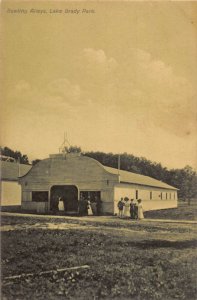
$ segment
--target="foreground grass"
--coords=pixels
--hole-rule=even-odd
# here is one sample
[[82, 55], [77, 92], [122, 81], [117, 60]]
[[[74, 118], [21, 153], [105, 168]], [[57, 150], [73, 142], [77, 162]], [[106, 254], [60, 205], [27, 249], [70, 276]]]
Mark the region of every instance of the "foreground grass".
[[[2, 291], [2, 299], [95, 299], [159, 299], [163, 300], [178, 299], [184, 299], [191, 300], [196, 299], [196, 272], [195, 243], [195, 231], [191, 225], [189, 231], [187, 225], [181, 225], [179, 232], [174, 225], [163, 225], [162, 229], [158, 228], [151, 230], [151, 224], [134, 224], [123, 222], [120, 227], [117, 221], [110, 226], [102, 226], [98, 224], [90, 230], [84, 223], [84, 229], [53, 230], [31, 229], [2, 232], [2, 279], [7, 276], [25, 273], [37, 273], [43, 270], [53, 270], [59, 268], [77, 266], [86, 264], [90, 266], [89, 270], [70, 272], [41, 276], [26, 277], [16, 280], [3, 280]], [[23, 218], [15, 218], [15, 223], [20, 222]], [[37, 223], [38, 219], [30, 218], [31, 222]], [[39, 220], [44, 223], [47, 220]], [[131, 226], [126, 228], [124, 224]], [[7, 220], [11, 221], [11, 216]]]

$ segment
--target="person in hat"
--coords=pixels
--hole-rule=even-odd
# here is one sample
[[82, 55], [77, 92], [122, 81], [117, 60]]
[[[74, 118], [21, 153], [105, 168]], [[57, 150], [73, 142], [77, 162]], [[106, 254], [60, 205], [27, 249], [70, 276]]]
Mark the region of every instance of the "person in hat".
[[120, 201], [119, 200], [117, 207], [118, 205], [119, 214], [118, 214], [120, 219], [121, 217], [122, 219], [123, 215], [124, 203], [123, 198], [121, 198]]
[[96, 196], [96, 213], [98, 217], [101, 213], [102, 207], [102, 202], [100, 198]]
[[124, 199], [124, 209], [123, 213], [125, 218], [129, 218], [130, 216], [130, 206], [129, 199], [130, 198], [126, 197]]

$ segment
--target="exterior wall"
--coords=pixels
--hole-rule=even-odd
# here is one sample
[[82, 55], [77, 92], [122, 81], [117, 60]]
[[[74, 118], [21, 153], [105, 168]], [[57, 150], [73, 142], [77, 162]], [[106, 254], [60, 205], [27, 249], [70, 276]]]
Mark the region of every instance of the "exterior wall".
[[176, 208], [178, 205], [177, 200], [143, 200], [142, 203], [144, 211], [156, 210], [172, 208]]
[[49, 191], [49, 201], [47, 206], [44, 207], [46, 212], [50, 206], [50, 191], [52, 186], [57, 185], [75, 185], [78, 189], [78, 197], [81, 190], [82, 191], [101, 191], [102, 208], [104, 213], [113, 213], [114, 209], [113, 201], [114, 197], [113, 189], [114, 183], [118, 183], [118, 175], [110, 174], [96, 161], [90, 158], [82, 156], [75, 156], [69, 155], [65, 158], [51, 158], [41, 161], [32, 168], [29, 173], [20, 179], [20, 183], [22, 186], [22, 209], [38, 210], [41, 204], [37, 202], [32, 202], [32, 191]]
[[114, 189], [112, 186], [110, 189], [101, 191], [102, 208], [103, 212], [113, 214], [114, 212]]
[[[50, 207], [50, 192], [53, 185], [73, 185], [77, 187], [78, 191], [78, 198], [81, 191], [100, 191], [101, 193], [102, 207], [103, 213], [118, 213], [117, 204], [121, 197], [128, 197], [136, 200], [136, 191], [138, 191], [138, 199], [143, 199], [143, 205], [145, 210], [150, 210], [177, 207], [177, 191], [168, 189], [139, 185], [135, 184], [119, 183], [119, 178], [118, 174], [113, 174], [106, 171], [100, 163], [88, 157], [70, 154], [65, 156], [61, 155], [53, 155], [48, 159], [43, 160], [34, 166], [32, 168], [27, 174], [19, 179], [22, 187], [22, 208], [28, 210], [34, 210], [38, 212], [47, 212]], [[46, 202], [32, 202], [32, 191], [48, 191], [49, 195], [48, 203]]]
[[23, 176], [30, 170], [32, 166], [30, 165], [21, 164], [14, 162], [0, 161], [1, 176], [2, 180], [13, 181], [18, 181], [18, 177]]
[[48, 203], [44, 202], [34, 202], [24, 201], [22, 204], [22, 209], [35, 212], [38, 213], [44, 213], [48, 211]]
[[[168, 208], [172, 208], [177, 207], [177, 191], [175, 190], [169, 190], [161, 188], [151, 187], [132, 184], [126, 184], [120, 183], [114, 187], [114, 214], [118, 213], [118, 209], [117, 207], [118, 201], [122, 198], [127, 197], [130, 199], [134, 199], [134, 203], [135, 202], [137, 201], [136, 196], [136, 191], [138, 191], [138, 199], [140, 199], [144, 202], [142, 204], [145, 211], [151, 210], [162, 209]], [[149, 193], [152, 193], [152, 200], [151, 198], [151, 194]], [[166, 197], [166, 193], [167, 195], [167, 200]], [[161, 195], [162, 192], [162, 197]]]
[[21, 188], [17, 181], [2, 181], [1, 184], [1, 206], [8, 206], [21, 205]]

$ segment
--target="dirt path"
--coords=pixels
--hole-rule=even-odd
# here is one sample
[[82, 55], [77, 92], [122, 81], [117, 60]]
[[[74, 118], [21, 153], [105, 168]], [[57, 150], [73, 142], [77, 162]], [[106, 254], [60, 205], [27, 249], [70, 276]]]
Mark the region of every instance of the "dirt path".
[[[132, 240], [138, 241], [146, 239], [148, 235], [148, 239], [160, 240], [163, 239], [173, 242], [174, 240], [179, 241], [195, 239], [196, 235], [195, 231], [187, 232], [177, 232], [175, 240], [175, 232], [166, 230], [167, 228], [157, 230], [152, 232], [148, 231], [146, 227], [141, 228], [123, 227], [102, 226], [102, 224], [96, 226], [92, 224], [72, 223], [64, 222], [60, 223], [38, 222], [34, 224], [26, 224], [28, 223], [9, 225], [4, 225], [0, 227], [1, 232], [15, 231], [40, 230], [59, 230], [63, 231], [67, 230], [89, 231], [97, 233], [102, 233], [103, 235], [112, 236], [128, 237]], [[181, 225], [184, 227], [190, 225]], [[172, 228], [173, 230], [173, 224], [171, 224]]]
[[[103, 223], [105, 222], [109, 222], [114, 223], [112, 222], [117, 222], [117, 219], [120, 223], [123, 222], [128, 222], [128, 219], [120, 219], [116, 216], [86, 216], [82, 217], [74, 216], [70, 217], [70, 216], [47, 215], [26, 214], [21, 213], [17, 213], [1, 212], [1, 215], [4, 216], [16, 216], [20, 217], [39, 218], [44, 218], [42, 219], [49, 218], [54, 219], [73, 220], [77, 220], [89, 222], [99, 222]], [[165, 223], [185, 224], [197, 224], [197, 221], [187, 220], [182, 220], [162, 219], [145, 219], [142, 221], [131, 221], [134, 222], [144, 222]]]

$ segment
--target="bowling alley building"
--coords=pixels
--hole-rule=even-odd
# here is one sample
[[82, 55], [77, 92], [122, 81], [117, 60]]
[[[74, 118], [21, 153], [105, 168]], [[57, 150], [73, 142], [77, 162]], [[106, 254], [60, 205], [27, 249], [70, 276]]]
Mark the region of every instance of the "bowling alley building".
[[[27, 174], [18, 179], [22, 189], [22, 209], [43, 213], [49, 212], [55, 197], [60, 196], [63, 200], [59, 208], [67, 213], [76, 213], [78, 208], [78, 201], [81, 196], [89, 198], [92, 203], [96, 198], [102, 200], [102, 214], [117, 214], [117, 204], [120, 199], [127, 197], [136, 201], [142, 198], [142, 204], [145, 211], [152, 210], [171, 208], [177, 207], [177, 189], [163, 182], [150, 177], [113, 168], [104, 166], [96, 160], [78, 153], [62, 153], [50, 155], [49, 158], [42, 160], [32, 167]], [[67, 203], [65, 208], [65, 202]]]

